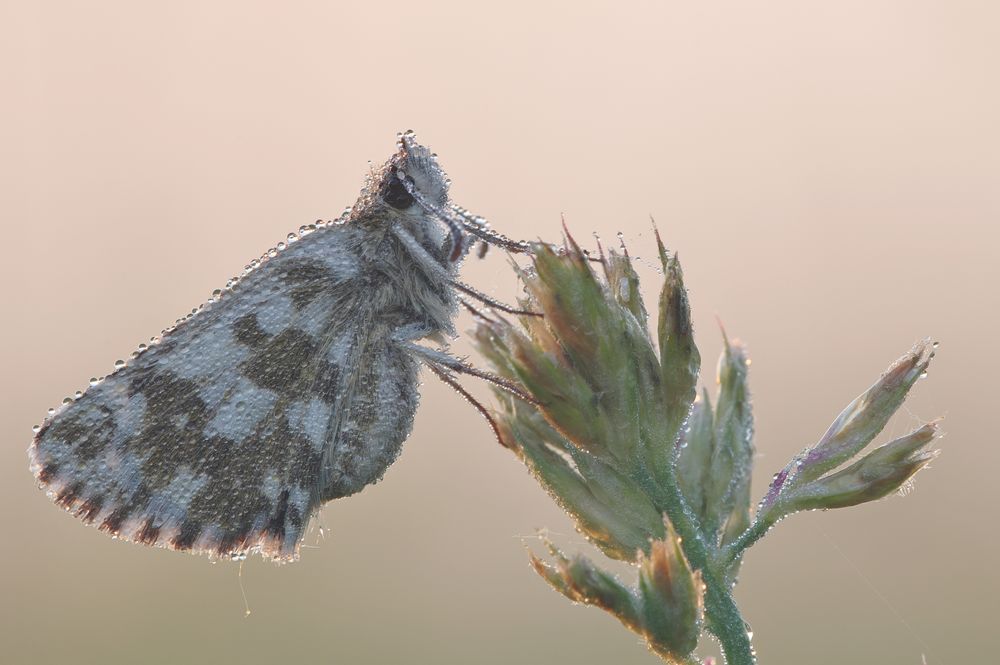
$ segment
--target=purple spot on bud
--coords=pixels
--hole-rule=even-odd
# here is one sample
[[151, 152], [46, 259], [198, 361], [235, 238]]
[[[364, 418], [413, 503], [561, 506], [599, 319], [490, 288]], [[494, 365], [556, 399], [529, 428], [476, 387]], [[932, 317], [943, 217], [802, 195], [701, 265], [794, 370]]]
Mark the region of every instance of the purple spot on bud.
[[767, 494], [761, 504], [762, 508], [770, 505], [775, 501], [788, 477], [789, 473], [788, 467], [774, 475]]

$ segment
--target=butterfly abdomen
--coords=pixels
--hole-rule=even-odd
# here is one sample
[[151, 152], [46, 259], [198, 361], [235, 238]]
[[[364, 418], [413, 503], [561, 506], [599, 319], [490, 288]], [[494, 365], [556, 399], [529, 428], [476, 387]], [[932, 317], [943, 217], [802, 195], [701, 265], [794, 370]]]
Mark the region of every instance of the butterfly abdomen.
[[344, 389], [345, 398], [337, 407], [342, 414], [333, 439], [326, 449], [321, 466], [321, 500], [326, 501], [356, 493], [367, 485], [379, 480], [398, 455], [403, 442], [409, 434], [418, 402], [418, 370], [416, 361], [386, 334], [373, 341], [364, 353], [353, 386]]

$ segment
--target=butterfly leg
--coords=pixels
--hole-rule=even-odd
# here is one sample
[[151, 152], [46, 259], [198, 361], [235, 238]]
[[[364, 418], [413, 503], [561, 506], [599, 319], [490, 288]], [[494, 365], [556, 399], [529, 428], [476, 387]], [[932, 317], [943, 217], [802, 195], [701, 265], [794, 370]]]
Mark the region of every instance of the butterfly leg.
[[516, 309], [488, 295], [477, 290], [470, 286], [458, 281], [452, 281], [451, 284], [460, 291], [482, 302], [491, 308], [499, 310], [510, 314], [526, 316], [534, 316], [543, 317], [542, 313], [528, 310]]
[[516, 383], [502, 376], [477, 368], [466, 361], [451, 355], [443, 350], [429, 348], [416, 343], [415, 340], [436, 337], [425, 327], [415, 324], [401, 327], [394, 332], [393, 339], [398, 345], [418, 360], [428, 366], [449, 373], [454, 372], [478, 377], [525, 401], [534, 404], [539, 403]]
[[496, 439], [503, 447], [508, 447], [503, 438], [498, 424], [487, 407], [480, 402], [460, 384], [455, 380], [451, 374], [433, 365], [428, 365], [429, 369], [445, 383], [462, 396], [479, 411], [481, 415], [485, 418], [493, 431]]
[[[485, 379], [522, 399], [534, 402], [526, 393], [512, 382], [502, 377], [477, 369], [460, 359], [454, 357], [443, 351], [424, 347], [414, 342], [420, 339], [436, 339], [427, 326], [410, 325], [399, 328], [394, 335], [394, 340], [400, 347], [425, 365], [437, 376], [474, 406], [487, 421], [501, 445], [506, 446], [498, 425], [487, 407], [480, 402], [459, 383], [454, 376], [455, 372], [472, 374]], [[444, 344], [443, 339], [436, 340]]]

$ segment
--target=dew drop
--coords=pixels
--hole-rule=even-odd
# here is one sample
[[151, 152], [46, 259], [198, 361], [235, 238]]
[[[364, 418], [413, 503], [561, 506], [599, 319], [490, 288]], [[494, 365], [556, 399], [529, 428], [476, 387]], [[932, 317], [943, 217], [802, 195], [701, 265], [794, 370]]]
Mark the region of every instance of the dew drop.
[[41, 430], [41, 426], [37, 424], [36, 424], [32, 426], [32, 432], [37, 434]]
[[74, 399], [78, 399], [82, 397], [83, 396], [83, 392], [78, 390], [74, 394]]
[[212, 293], [212, 298], [217, 298], [221, 297], [222, 293], [222, 289], [215, 289]]
[[119, 359], [115, 361], [114, 366], [115, 369], [119, 369], [123, 368], [126, 364], [124, 360]]
[[99, 382], [100, 384], [100, 379], [96, 377], [92, 377], [89, 381], [89, 385], [92, 386], [96, 386]]

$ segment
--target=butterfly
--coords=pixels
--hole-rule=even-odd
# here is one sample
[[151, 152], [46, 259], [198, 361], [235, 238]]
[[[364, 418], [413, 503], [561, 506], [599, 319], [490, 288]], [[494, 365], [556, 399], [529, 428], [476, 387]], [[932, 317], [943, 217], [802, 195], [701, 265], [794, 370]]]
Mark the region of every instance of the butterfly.
[[492, 231], [484, 221], [448, 201], [449, 183], [436, 157], [409, 132], [399, 135], [396, 152], [379, 168], [372, 170], [357, 201], [339, 220], [308, 225], [263, 255], [210, 300], [137, 351], [128, 363], [119, 361], [114, 372], [53, 410], [38, 427], [29, 451], [32, 472], [50, 497], [71, 513], [115, 537], [148, 545], [239, 559], [252, 552], [277, 561], [295, 560], [311, 516], [327, 501], [353, 494], [379, 480], [397, 457], [411, 429], [418, 402], [418, 366], [425, 366], [466, 395], [452, 378], [455, 371], [479, 375], [519, 395], [517, 387], [421, 342], [445, 343], [445, 336], [455, 336], [454, 320], [462, 292], [503, 309], [503, 305], [456, 280], [461, 262], [476, 241], [519, 252], [529, 247]]

